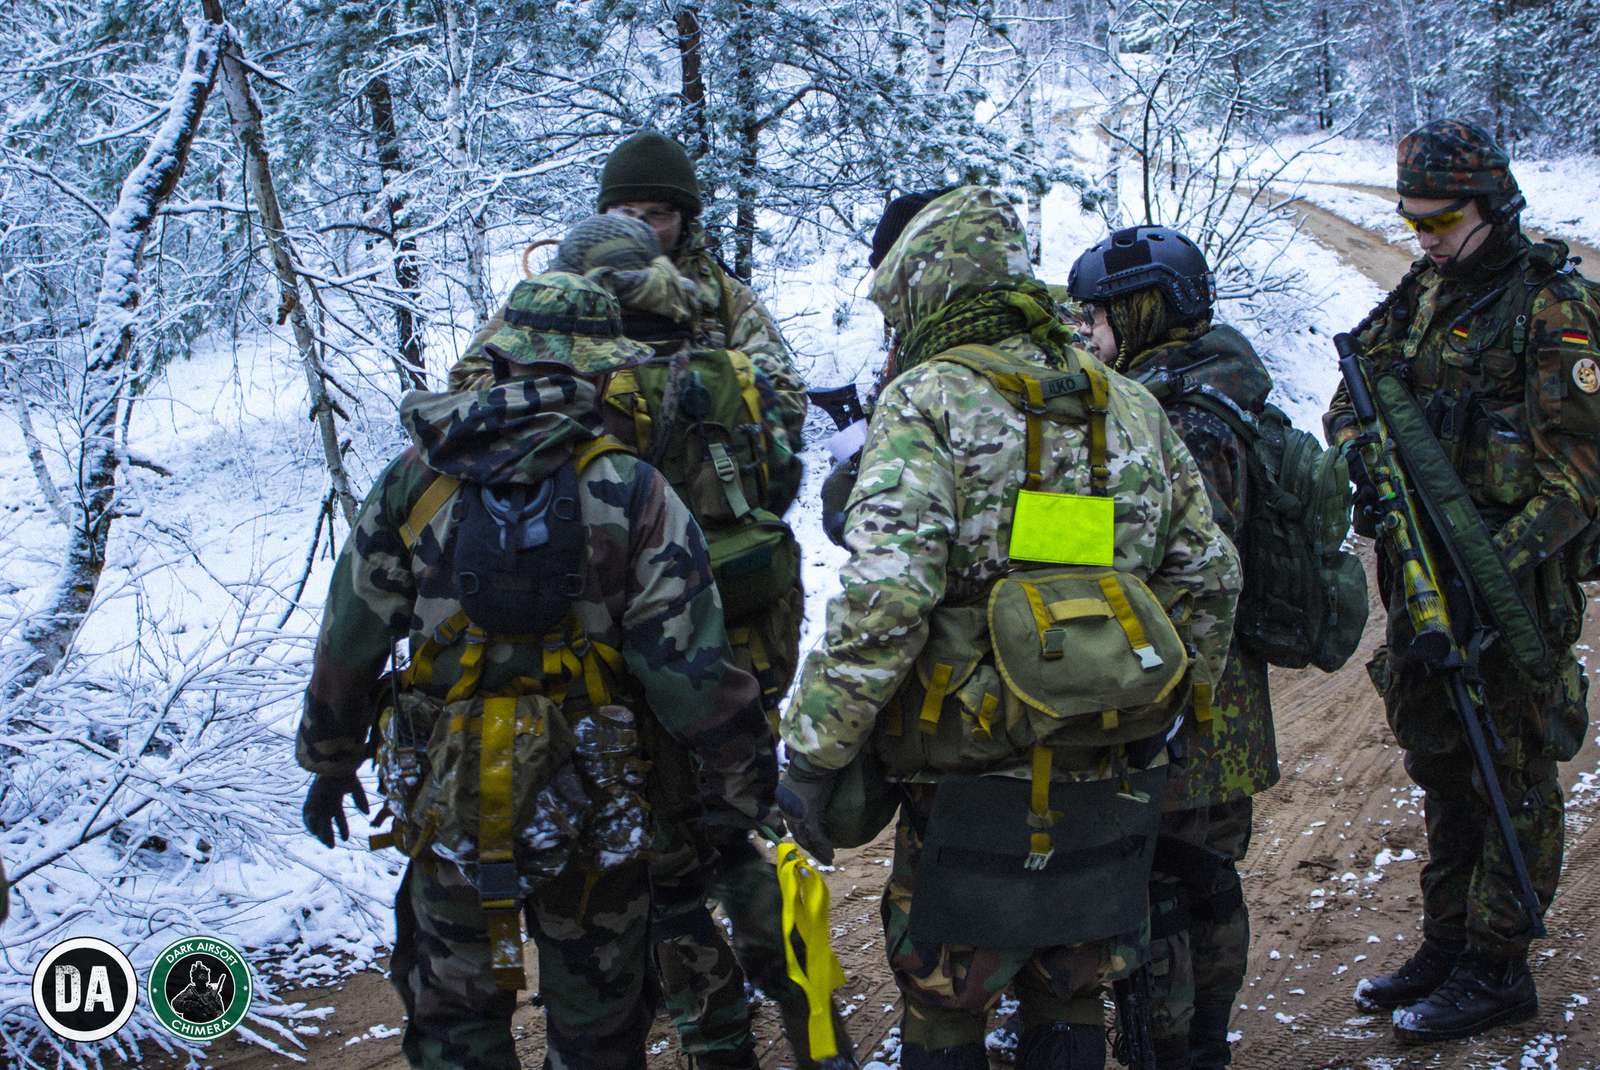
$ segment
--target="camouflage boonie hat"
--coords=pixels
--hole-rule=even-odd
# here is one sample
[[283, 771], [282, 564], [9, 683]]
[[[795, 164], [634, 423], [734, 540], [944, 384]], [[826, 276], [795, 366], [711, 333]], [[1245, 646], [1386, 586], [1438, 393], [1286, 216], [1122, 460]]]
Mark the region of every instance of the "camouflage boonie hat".
[[1430, 122], [1406, 135], [1397, 146], [1397, 191], [1403, 196], [1444, 199], [1474, 196], [1509, 199], [1519, 191], [1511, 174], [1509, 157], [1486, 131], [1468, 121], [1444, 119]]
[[602, 214], [589, 217], [574, 226], [560, 242], [553, 265], [554, 269], [581, 274], [600, 268], [611, 268], [621, 270], [638, 270], [648, 267], [653, 259], [663, 254], [653, 228], [640, 220], [618, 214]]
[[654, 351], [623, 336], [620, 307], [609, 291], [581, 276], [561, 271], [548, 271], [516, 285], [500, 314], [504, 324], [483, 343], [485, 352], [492, 347], [500, 358], [518, 364], [552, 363], [566, 366], [580, 374], [598, 374], [631, 366], [650, 358]]

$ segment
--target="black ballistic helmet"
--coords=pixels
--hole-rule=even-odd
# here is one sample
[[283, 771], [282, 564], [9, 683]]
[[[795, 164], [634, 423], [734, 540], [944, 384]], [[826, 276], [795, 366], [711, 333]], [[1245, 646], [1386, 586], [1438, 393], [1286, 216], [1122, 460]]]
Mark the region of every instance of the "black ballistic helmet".
[[1160, 288], [1181, 320], [1192, 321], [1210, 317], [1215, 291], [1214, 277], [1201, 250], [1190, 238], [1168, 227], [1143, 225], [1118, 230], [1082, 254], [1070, 270], [1068, 292], [1079, 302], [1103, 304], [1115, 297], [1149, 288]]

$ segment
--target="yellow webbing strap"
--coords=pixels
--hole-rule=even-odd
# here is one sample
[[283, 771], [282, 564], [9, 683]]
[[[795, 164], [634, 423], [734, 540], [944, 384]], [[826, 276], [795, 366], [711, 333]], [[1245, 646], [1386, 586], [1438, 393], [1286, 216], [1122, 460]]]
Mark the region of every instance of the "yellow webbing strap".
[[[826, 883], [814, 865], [802, 856], [797, 845], [788, 841], [778, 844], [776, 865], [782, 903], [781, 916], [788, 977], [805, 993], [808, 1006], [808, 1040], [811, 1060], [819, 1062], [834, 1057], [838, 1052], [832, 1017], [831, 993], [845, 984], [844, 970], [829, 943], [830, 931], [829, 917], [830, 897]], [[806, 965], [801, 967], [794, 942], [797, 935], [805, 951]]]
[[1090, 383], [1090, 398], [1087, 407], [1089, 415], [1089, 454], [1091, 481], [1091, 494], [1104, 496], [1108, 490], [1109, 475], [1106, 418], [1108, 410], [1109, 382], [1103, 369], [1093, 361], [1085, 361], [1082, 368]]
[[469, 698], [475, 693], [483, 672], [485, 652], [490, 638], [480, 628], [470, 627], [466, 633], [466, 646], [460, 656], [459, 663], [461, 674], [448, 691], [445, 697], [447, 703]]
[[1024, 864], [1028, 870], [1044, 869], [1053, 853], [1053, 841], [1048, 831], [1055, 823], [1058, 815], [1049, 809], [1049, 793], [1053, 755], [1048, 747], [1036, 743], [1031, 750], [1030, 805], [1029, 824], [1034, 830], [1030, 836], [1030, 852]]
[[995, 714], [999, 706], [999, 697], [992, 693], [986, 692], [981, 703], [977, 716], [980, 728], [986, 736], [992, 737], [992, 727]]
[[1046, 608], [1051, 622], [1063, 622], [1077, 620], [1089, 617], [1106, 617], [1114, 615], [1111, 608], [1102, 601], [1092, 598], [1085, 597], [1063, 599], [1050, 603]]
[[947, 696], [955, 667], [948, 663], [940, 662], [935, 665], [921, 706], [919, 717], [919, 727], [922, 732], [931, 734], [936, 732], [944, 701]]
[[1144, 671], [1148, 671], [1162, 667], [1164, 663], [1148, 640], [1123, 590], [1118, 574], [1110, 573], [1100, 578], [1099, 585], [1126, 637], [1133, 652], [1138, 658]]
[[1024, 581], [1019, 581], [1023, 590], [1036, 624], [1036, 631], [1040, 638], [1041, 644], [1045, 644], [1046, 632], [1054, 622], [1048, 612], [1038, 589], [1035, 585]]
[[1020, 376], [1026, 402], [1023, 408], [1026, 431], [1025, 461], [1026, 475], [1024, 486], [1026, 490], [1038, 490], [1042, 481], [1042, 420], [1045, 409], [1041, 383], [1036, 377]]
[[517, 698], [497, 695], [483, 700], [480, 776], [479, 867], [480, 898], [491, 946], [491, 969], [497, 989], [514, 991], [527, 986], [522, 964], [521, 903], [513, 862], [513, 759]]
[[432, 682], [434, 660], [441, 651], [453, 644], [463, 631], [469, 628], [469, 619], [464, 610], [460, 609], [440, 625], [431, 637], [425, 640], [412, 656], [410, 663], [402, 672], [400, 682], [403, 688], [426, 685]]
[[439, 475], [429, 485], [413, 506], [405, 521], [401, 525], [399, 533], [404, 546], [408, 551], [412, 549], [423, 531], [442, 507], [456, 492], [461, 482], [452, 476]]
[[[765, 427], [762, 415], [761, 399], [756, 383], [755, 368], [749, 357], [741, 351], [729, 349], [727, 355], [730, 364], [735, 372], [744, 406], [752, 424], [759, 428]], [[764, 451], [758, 464], [761, 487], [765, 487], [769, 478]]]
[[1195, 680], [1193, 687], [1193, 705], [1196, 721], [1210, 730], [1214, 728], [1214, 719], [1212, 701], [1212, 688], [1210, 682], [1203, 680]]
[[576, 470], [581, 474], [593, 461], [603, 455], [615, 452], [634, 453], [630, 447], [615, 436], [604, 434], [593, 438], [574, 451], [573, 458]]
[[[623, 369], [613, 373], [606, 387], [604, 399], [615, 408], [632, 418], [634, 425], [634, 438], [637, 449], [647, 452], [651, 445], [653, 421], [645, 402], [638, 381], [636, 373], [633, 369]], [[584, 465], [580, 462], [579, 471]]]

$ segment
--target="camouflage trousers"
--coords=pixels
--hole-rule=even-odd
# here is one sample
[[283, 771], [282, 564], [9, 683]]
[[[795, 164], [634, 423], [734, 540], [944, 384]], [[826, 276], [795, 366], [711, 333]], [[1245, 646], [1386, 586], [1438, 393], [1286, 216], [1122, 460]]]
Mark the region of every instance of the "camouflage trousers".
[[[1008, 985], [1020, 1001], [1021, 1034], [1050, 1023], [1102, 1026], [1105, 1013], [1100, 993], [1109, 982], [1128, 974], [1141, 958], [1142, 934], [1078, 945], [1030, 949], [997, 949], [960, 945], [918, 945], [910, 937], [910, 921], [923, 845], [934, 796], [933, 785], [909, 784], [897, 823], [893, 866], [881, 902], [886, 952], [903, 1000], [902, 1042], [931, 1050], [983, 1043], [989, 1014]], [[974, 910], [1005, 909], [1003, 904], [973, 903]]]
[[[1407, 774], [1424, 790], [1428, 857], [1421, 874], [1425, 938], [1445, 946], [1465, 946], [1496, 959], [1524, 957], [1530, 940], [1517, 897], [1516, 884], [1504, 844], [1495, 827], [1486, 801], [1475, 786], [1476, 772], [1465, 748], [1438, 754], [1406, 753]], [[1500, 767], [1500, 782], [1535, 891], [1546, 909], [1556, 892], [1564, 848], [1564, 803], [1554, 760], [1537, 759]]]
[[[648, 969], [648, 888], [643, 865], [634, 865], [590, 875], [573, 866], [525, 901], [525, 915], [538, 951], [538, 986], [546, 1008], [546, 1065], [554, 1070], [644, 1070], [644, 1043], [654, 1011], [655, 998]], [[490, 970], [490, 944], [477, 891], [455, 865], [431, 858], [411, 863], [396, 898], [397, 936], [390, 967], [391, 979], [404, 1001], [408, 1018], [401, 1045], [410, 1066], [428, 1070], [515, 1070], [520, 1066], [510, 1030], [517, 994], [496, 988]]]
[[[653, 941], [664, 1003], [676, 1026], [684, 1052], [695, 1067], [756, 1067], [746, 979], [777, 1003], [796, 1064], [806, 1070], [817, 1064], [810, 1058], [807, 1025], [809, 1010], [804, 992], [788, 978], [781, 923], [781, 897], [773, 863], [754, 846], [746, 833], [729, 829], [711, 833], [716, 849], [681, 823], [663, 831], [661, 852], [651, 868]], [[732, 945], [707, 908], [707, 897], [721, 905], [731, 924]], [[852, 1050], [848, 1033], [835, 1005], [833, 1026], [841, 1054]]]
[[1164, 813], [1151, 892], [1152, 930], [1150, 954], [1152, 1001], [1151, 1030], [1161, 1067], [1222, 1066], [1227, 1064], [1226, 1026], [1235, 998], [1245, 980], [1249, 940], [1249, 919], [1236, 866], [1246, 854], [1251, 836], [1253, 808], [1250, 796], [1227, 803]]

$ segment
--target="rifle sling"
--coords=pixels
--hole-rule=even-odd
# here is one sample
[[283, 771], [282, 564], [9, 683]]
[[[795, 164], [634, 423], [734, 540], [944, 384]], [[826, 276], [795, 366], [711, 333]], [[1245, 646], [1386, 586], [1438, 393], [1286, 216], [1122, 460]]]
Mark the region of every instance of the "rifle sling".
[[1422, 409], [1403, 382], [1389, 373], [1372, 376], [1373, 398], [1398, 450], [1406, 476], [1458, 574], [1469, 583], [1476, 606], [1505, 643], [1510, 657], [1522, 673], [1535, 680], [1549, 677], [1549, 648], [1535, 617], [1495, 546], [1491, 533], [1426, 420]]

